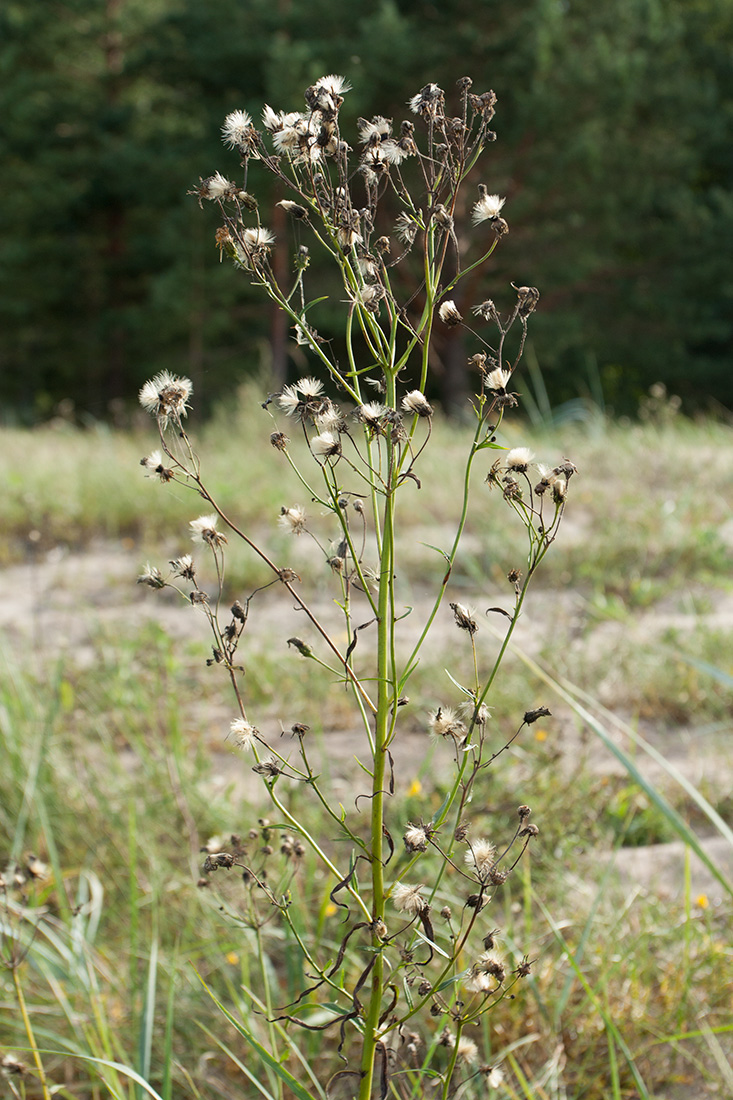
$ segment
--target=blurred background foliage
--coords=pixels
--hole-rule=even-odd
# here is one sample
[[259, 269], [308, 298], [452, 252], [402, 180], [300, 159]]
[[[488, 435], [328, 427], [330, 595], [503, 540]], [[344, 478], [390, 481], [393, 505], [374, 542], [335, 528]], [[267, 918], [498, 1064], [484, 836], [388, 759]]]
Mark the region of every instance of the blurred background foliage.
[[[6, 0], [0, 12], [0, 145], [3, 165], [3, 202], [0, 204], [0, 418], [28, 423], [59, 412], [72, 417], [125, 419], [140, 384], [154, 372], [166, 367], [192, 378], [198, 391], [197, 407], [226, 400], [234, 386], [265, 365], [278, 380], [308, 367], [299, 349], [255, 289], [218, 257], [213, 234], [219, 222], [215, 208], [202, 212], [187, 191], [215, 170], [237, 179], [237, 158], [221, 146], [219, 132], [224, 116], [237, 107], [258, 115], [265, 101], [276, 109], [303, 109], [302, 89], [325, 72], [343, 73], [354, 85], [346, 99], [341, 125], [356, 145], [351, 127], [359, 116], [408, 114], [406, 100], [428, 81], [439, 81], [450, 97], [463, 74], [474, 77], [474, 91], [496, 90], [498, 140], [487, 151], [475, 180], [507, 197], [508, 234], [495, 258], [464, 292], [466, 306], [493, 296], [501, 307], [514, 300], [509, 281], [538, 285], [542, 306], [532, 321], [530, 357], [537, 363], [552, 405], [586, 394], [621, 413], [637, 410], [640, 397], [658, 380], [680, 396], [687, 411], [733, 405], [733, 6], [729, 0], [378, 0], [364, 5], [337, 4], [335, 0]], [[467, 383], [465, 337], [447, 341], [439, 350], [442, 392], [433, 395], [455, 405]], [[292, 226], [265, 219], [278, 195], [256, 166], [249, 172], [266, 223], [276, 230], [282, 248], [276, 260], [286, 271], [294, 240]], [[338, 340], [338, 322], [332, 306], [319, 315], [319, 331]], [[466, 212], [477, 192], [466, 188]]]

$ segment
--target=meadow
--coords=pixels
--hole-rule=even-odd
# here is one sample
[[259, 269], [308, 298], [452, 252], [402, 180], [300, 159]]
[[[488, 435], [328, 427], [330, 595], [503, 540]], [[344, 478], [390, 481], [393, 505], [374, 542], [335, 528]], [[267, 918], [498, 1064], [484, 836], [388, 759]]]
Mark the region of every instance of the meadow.
[[[0, 433], [0, 480], [3, 486], [0, 724], [0, 842], [4, 867], [1, 1045], [8, 1096], [42, 1095], [81, 1097], [287, 1097], [275, 1064], [256, 1082], [250, 1048], [266, 1044], [310, 1089], [331, 1100], [322, 1065], [337, 1043], [327, 1032], [301, 1032], [273, 1019], [273, 1007], [294, 1001], [308, 980], [290, 928], [260, 916], [261, 900], [229, 875], [201, 875], [206, 853], [234, 834], [258, 861], [274, 891], [290, 891], [301, 939], [339, 947], [341, 918], [329, 880], [308, 850], [294, 857], [291, 839], [258, 801], [248, 761], [226, 740], [232, 705], [197, 611], [134, 584], [145, 562], [163, 563], [188, 549], [187, 524], [201, 509], [191, 494], [143, 476], [139, 461], [150, 448], [150, 433], [58, 424]], [[552, 711], [506, 750], [477, 789], [473, 810], [491, 837], [519, 803], [529, 803], [540, 831], [536, 846], [492, 897], [489, 916], [506, 959], [518, 960], [518, 943], [532, 960], [531, 974], [484, 1018], [475, 1036], [485, 1060], [503, 1069], [490, 1095], [529, 1100], [598, 1100], [614, 1097], [678, 1100], [733, 1094], [733, 963], [730, 939], [733, 861], [730, 734], [733, 726], [733, 430], [725, 421], [687, 421], [662, 404], [642, 423], [613, 423], [596, 410], [575, 423], [511, 423], [499, 441], [554, 460], [567, 455], [578, 467], [565, 522], [540, 571], [491, 702], [493, 723], [540, 703]], [[342, 684], [308, 678], [287, 639], [293, 630], [293, 610], [278, 611], [274, 599], [248, 628], [242, 650], [248, 694], [273, 728], [307, 720], [318, 766], [335, 801], [351, 801], [361, 734], [350, 727]], [[314, 548], [277, 528], [278, 514], [298, 501], [298, 485], [273, 469], [268, 426], [253, 389], [197, 433], [209, 481], [224, 509], [305, 577], [326, 620], [333, 601], [328, 575], [313, 581]], [[403, 572], [396, 580], [405, 609], [420, 608], [443, 565], [438, 552], [459, 490], [467, 427], [436, 420], [417, 484], [405, 493], [400, 520]], [[438, 620], [413, 681], [404, 744], [395, 744], [394, 814], [410, 822], [436, 813], [445, 794], [440, 748], [428, 740], [426, 724], [454, 637], [449, 616]], [[486, 608], [505, 597], [507, 571], [521, 559], [523, 535], [488, 506], [487, 461], [476, 474], [470, 523], [451, 578], [451, 598], [471, 601], [481, 613], [482, 646], [497, 644]], [[267, 578], [245, 549], [231, 548], [225, 585], [226, 598], [242, 600]], [[286, 797], [326, 845], [331, 834], [303, 789], [292, 783]]]

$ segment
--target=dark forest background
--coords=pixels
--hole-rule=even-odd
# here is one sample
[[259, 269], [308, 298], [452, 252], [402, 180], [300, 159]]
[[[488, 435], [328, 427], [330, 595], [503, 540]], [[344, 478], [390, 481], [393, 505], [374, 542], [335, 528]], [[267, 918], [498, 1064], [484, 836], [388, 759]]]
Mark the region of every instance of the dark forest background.
[[[458, 77], [474, 77], [474, 92], [493, 88], [498, 95], [497, 140], [486, 152], [476, 179], [507, 198], [505, 213], [511, 227], [496, 256], [471, 291], [507, 306], [514, 298], [509, 282], [529, 283], [541, 289], [530, 351], [553, 405], [588, 394], [617, 412], [634, 412], [641, 397], [658, 380], [682, 397], [687, 411], [733, 405], [733, 5], [730, 0], [382, 0], [376, 3], [336, 4], [335, 0], [5, 0], [0, 13], [0, 419], [32, 422], [54, 414], [61, 401], [76, 417], [122, 418], [142, 382], [162, 367], [191, 376], [199, 406], [223, 400], [251, 373], [271, 366], [277, 380], [303, 369], [302, 353], [257, 292], [217, 254], [213, 235], [219, 222], [211, 205], [203, 213], [187, 191], [215, 170], [237, 179], [238, 158], [224, 149], [218, 136], [225, 114], [245, 107], [257, 119], [265, 101], [278, 110], [304, 109], [302, 90], [324, 72], [343, 73], [353, 84], [340, 117], [346, 138], [358, 115], [408, 116], [406, 100], [428, 81], [438, 81], [452, 97]], [[467, 349], [458, 338], [439, 349], [442, 365], [442, 395], [449, 406], [460, 394]], [[265, 222], [276, 231], [288, 265], [293, 227], [267, 221], [270, 182], [251, 170]], [[318, 330], [329, 332], [328, 304]]]

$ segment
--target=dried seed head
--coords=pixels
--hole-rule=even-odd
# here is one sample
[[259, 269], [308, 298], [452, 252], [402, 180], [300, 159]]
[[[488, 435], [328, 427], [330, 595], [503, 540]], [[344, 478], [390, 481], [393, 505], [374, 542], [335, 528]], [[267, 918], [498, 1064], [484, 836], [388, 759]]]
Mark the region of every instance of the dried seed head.
[[209, 515], [201, 516], [189, 523], [192, 541], [202, 543], [217, 548], [228, 541], [225, 535], [217, 530], [218, 515], [214, 513]]
[[24, 1076], [27, 1072], [27, 1065], [9, 1053], [4, 1055], [0, 1063], [0, 1067], [4, 1075], [9, 1076]]
[[518, 807], [517, 813], [521, 821], [522, 821], [528, 818], [531, 814], [531, 809], [527, 804], [523, 804]]
[[285, 212], [295, 220], [306, 220], [308, 216], [308, 210], [299, 204], [290, 200], [283, 199], [279, 201], [276, 205], [281, 206]]
[[230, 609], [232, 615], [234, 619], [243, 623], [246, 621], [246, 614], [245, 609], [239, 600], [235, 600]]
[[240, 717], [232, 721], [230, 725], [230, 735], [233, 736], [235, 746], [244, 750], [250, 749], [258, 738], [259, 732], [256, 727], [247, 722], [245, 719]]
[[270, 434], [270, 444], [276, 449], [282, 451], [286, 450], [290, 440], [284, 432], [277, 431]]
[[485, 880], [494, 866], [496, 851], [495, 845], [486, 839], [480, 839], [471, 845], [464, 858], [466, 865], [476, 872], [481, 880]]
[[473, 909], [477, 912], [480, 912], [491, 899], [490, 896], [481, 893], [479, 894], [472, 894], [467, 897], [465, 903], [467, 908]]
[[453, 300], [447, 300], [442, 303], [439, 309], [439, 317], [442, 322], [450, 327], [460, 325], [463, 319]]
[[255, 773], [262, 775], [267, 779], [272, 779], [278, 776], [282, 773], [282, 768], [276, 757], [272, 756], [255, 765], [252, 769]]
[[165, 466], [161, 452], [156, 450], [149, 455], [140, 460], [140, 465], [144, 467], [149, 472], [148, 477], [151, 473], [157, 475], [161, 481], [165, 483], [170, 481], [174, 476], [174, 470]]
[[537, 288], [524, 286], [518, 287], [514, 286], [518, 297], [518, 314], [520, 318], [526, 318], [535, 310], [539, 301], [540, 294]]
[[143, 572], [137, 577], [137, 584], [144, 584], [155, 589], [160, 589], [166, 587], [166, 581], [161, 572], [156, 568], [147, 563]]
[[307, 530], [307, 518], [304, 509], [297, 505], [289, 508], [282, 506], [278, 520], [278, 526], [282, 529], [296, 536], [301, 534]]
[[419, 983], [417, 989], [419, 996], [423, 997], [427, 996], [431, 993], [433, 988], [431, 982], [423, 978]]
[[500, 929], [495, 929], [485, 935], [483, 939], [483, 945], [486, 951], [492, 950], [496, 944], [496, 938], [500, 933]]
[[439, 707], [435, 714], [430, 721], [430, 730], [433, 736], [442, 738], [451, 737], [456, 741], [461, 740], [465, 737], [466, 731], [466, 727], [451, 708], [443, 708]]
[[194, 387], [189, 379], [173, 375], [163, 370], [143, 385], [139, 393], [139, 400], [142, 407], [156, 417], [161, 428], [165, 430], [171, 418], [177, 422], [187, 415], [188, 403]]
[[491, 391], [502, 395], [506, 393], [506, 387], [511, 377], [511, 373], [501, 368], [496, 368], [489, 373], [486, 378], [486, 387]]
[[310, 447], [313, 455], [325, 458], [336, 457], [341, 454], [341, 443], [337, 434], [332, 431], [325, 431], [310, 440]]
[[458, 1040], [457, 1049], [457, 1053], [458, 1059], [468, 1064], [475, 1063], [478, 1059], [478, 1047], [475, 1041], [462, 1034]]
[[546, 706], [541, 706], [538, 708], [525, 712], [523, 719], [525, 724], [532, 724], [542, 717], [552, 716], [550, 711]]
[[408, 414], [415, 414], [421, 417], [428, 418], [433, 415], [433, 410], [423, 393], [419, 390], [412, 390], [405, 395], [402, 400], [402, 409]]
[[423, 884], [411, 886], [398, 882], [392, 887], [391, 896], [392, 902], [398, 910], [414, 916], [422, 913], [429, 909], [428, 903], [421, 894]]
[[493, 222], [499, 218], [499, 214], [505, 203], [505, 198], [500, 198], [498, 194], [488, 194], [486, 187], [483, 185], [479, 185], [480, 198], [473, 207], [472, 216], [472, 223], [476, 225], [488, 220]]
[[528, 976], [531, 972], [531, 962], [526, 954], [514, 971], [520, 978]]
[[452, 909], [448, 906], [444, 906], [440, 911], [441, 917], [446, 920], [451, 920], [452, 916]]
[[475, 634], [478, 629], [477, 623], [469, 609], [463, 605], [456, 603], [450, 603], [450, 607], [454, 614], [456, 625], [461, 629], [466, 631], [471, 635]]
[[405, 846], [408, 852], [414, 852], [418, 851], [423, 852], [427, 850], [431, 832], [429, 828], [421, 824], [416, 824], [409, 823], [403, 838]]
[[528, 448], [522, 447], [518, 447], [509, 451], [506, 457], [505, 463], [507, 468], [518, 473], [526, 473], [534, 457], [533, 453]]
[[252, 124], [251, 116], [245, 110], [235, 110], [227, 115], [222, 130], [222, 136], [224, 144], [229, 147], [244, 152], [255, 145], [257, 135]]
[[191, 555], [185, 554], [178, 558], [169, 561], [175, 575], [185, 579], [193, 581], [195, 578], [195, 566]]
[[539, 829], [537, 825], [530, 823], [526, 825], [519, 832], [519, 837], [523, 837], [526, 836], [531, 838], [537, 836], [539, 833]]
[[305, 657], [313, 657], [313, 652], [310, 646], [308, 645], [298, 637], [292, 637], [287, 640], [287, 645], [295, 648]]

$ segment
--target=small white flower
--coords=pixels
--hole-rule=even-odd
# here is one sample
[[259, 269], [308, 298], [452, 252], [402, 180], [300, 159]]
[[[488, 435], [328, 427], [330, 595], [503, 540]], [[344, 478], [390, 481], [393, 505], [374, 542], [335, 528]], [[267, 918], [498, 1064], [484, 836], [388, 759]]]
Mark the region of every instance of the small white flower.
[[441, 305], [438, 312], [440, 320], [448, 326], [455, 326], [461, 323], [463, 319], [453, 300], [446, 300]]
[[433, 415], [433, 410], [423, 393], [419, 390], [414, 390], [407, 393], [402, 400], [402, 409], [409, 414], [415, 414], [421, 417], [429, 417]]
[[428, 903], [419, 892], [424, 888], [422, 884], [411, 886], [398, 882], [392, 887], [391, 899], [396, 908], [400, 911], [413, 915], [417, 915], [429, 908]]
[[236, 747], [246, 750], [251, 748], [257, 739], [258, 730], [244, 719], [240, 717], [232, 721], [230, 725], [230, 735], [234, 737]]
[[222, 130], [223, 143], [231, 148], [241, 147], [247, 144], [251, 137], [252, 121], [251, 117], [245, 110], [235, 110], [227, 115]]
[[188, 402], [193, 388], [189, 379], [173, 375], [164, 370], [145, 383], [139, 393], [139, 401], [144, 409], [157, 417], [161, 429], [167, 427], [170, 418], [177, 420], [187, 415]]
[[511, 377], [511, 372], [497, 367], [486, 376], [486, 387], [490, 390], [501, 394], [505, 392], [507, 384]]
[[533, 453], [528, 448], [518, 447], [509, 451], [505, 460], [507, 468], [516, 472], [521, 473], [526, 472], [534, 457]]
[[467, 866], [475, 870], [481, 879], [485, 878], [493, 868], [495, 863], [496, 850], [495, 845], [486, 839], [480, 839], [472, 844], [471, 848], [467, 851], [464, 860]]
[[317, 456], [330, 457], [341, 455], [341, 445], [340, 440], [337, 434], [331, 431], [325, 431], [310, 440], [310, 445], [312, 453]]
[[503, 206], [506, 200], [496, 195], [483, 194], [474, 206], [472, 213], [472, 218], [473, 224], [478, 224], [487, 220], [492, 220], [498, 217]]
[[226, 536], [217, 530], [216, 525], [219, 517], [215, 514], [201, 516], [189, 523], [192, 541], [199, 542], [215, 547], [227, 542]]
[[281, 528], [295, 535], [299, 535], [306, 530], [307, 519], [304, 509], [297, 505], [290, 508], [283, 507], [278, 518], [278, 523]]

